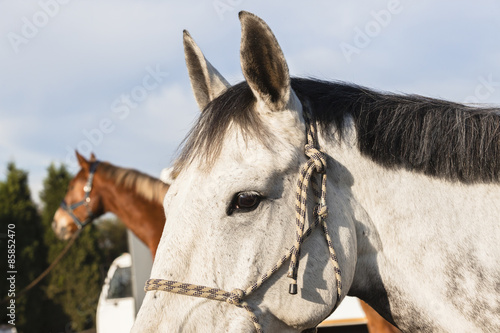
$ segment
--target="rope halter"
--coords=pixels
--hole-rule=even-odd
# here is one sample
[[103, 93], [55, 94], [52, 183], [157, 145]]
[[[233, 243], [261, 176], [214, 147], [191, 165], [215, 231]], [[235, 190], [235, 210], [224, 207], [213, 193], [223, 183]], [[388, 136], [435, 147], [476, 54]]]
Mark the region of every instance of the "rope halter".
[[[315, 227], [321, 224], [329, 250], [331, 261], [334, 267], [337, 289], [337, 296], [334, 309], [339, 305], [341, 297], [341, 273], [334, 247], [327, 228], [326, 217], [328, 213], [326, 202], [326, 183], [327, 179], [326, 168], [326, 156], [318, 147], [315, 123], [311, 122], [306, 110], [303, 114], [306, 125], [307, 141], [305, 148], [305, 154], [310, 159], [301, 167], [296, 192], [296, 236], [295, 243], [286, 254], [282, 256], [272, 268], [258, 278], [254, 284], [245, 289], [235, 289], [230, 292], [215, 288], [161, 279], [150, 279], [146, 282], [145, 291], [153, 291], [158, 290], [221, 301], [245, 309], [254, 325], [257, 332], [264, 332], [255, 313], [244, 299], [257, 289], [283, 265], [287, 260], [291, 259], [287, 276], [291, 279], [289, 294], [297, 294], [297, 274], [299, 263], [301, 246], [305, 238], [309, 236]], [[314, 220], [304, 231], [308, 188], [311, 182], [317, 205], [313, 211]], [[316, 172], [321, 181], [321, 188], [318, 188], [317, 180], [312, 176]]]
[[[91, 164], [88, 178], [86, 184], [83, 189], [84, 191], [84, 198], [78, 202], [68, 205], [64, 199], [61, 201], [60, 207], [69, 214], [72, 218], [73, 222], [77, 225], [78, 229], [81, 229], [92, 221], [94, 217], [94, 215], [89, 205], [91, 200], [90, 196], [90, 192], [92, 191], [94, 175], [96, 171], [99, 161], [96, 161]], [[74, 214], [74, 210], [81, 205], [85, 205], [87, 212], [87, 217], [83, 222]]]

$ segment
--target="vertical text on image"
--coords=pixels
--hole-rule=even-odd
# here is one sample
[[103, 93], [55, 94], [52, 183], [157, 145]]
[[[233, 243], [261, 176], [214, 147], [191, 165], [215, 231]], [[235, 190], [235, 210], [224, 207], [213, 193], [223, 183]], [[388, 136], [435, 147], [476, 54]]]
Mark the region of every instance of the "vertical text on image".
[[7, 245], [7, 270], [6, 274], [8, 283], [8, 288], [7, 297], [9, 298], [9, 302], [7, 308], [7, 317], [9, 318], [8, 323], [15, 326], [16, 314], [16, 306], [15, 301], [16, 293], [16, 276], [17, 272], [16, 267], [16, 254], [15, 231], [15, 224], [8, 224], [7, 237], [8, 238]]

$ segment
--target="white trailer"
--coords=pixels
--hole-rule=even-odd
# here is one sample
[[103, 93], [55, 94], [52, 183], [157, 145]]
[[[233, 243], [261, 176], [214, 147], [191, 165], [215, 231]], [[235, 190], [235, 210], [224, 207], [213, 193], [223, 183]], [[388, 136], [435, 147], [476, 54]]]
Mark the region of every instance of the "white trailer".
[[129, 333], [132, 326], [145, 294], [144, 289], [145, 282], [149, 278], [152, 265], [152, 260], [150, 251], [132, 232], [128, 231], [128, 240], [130, 253], [125, 253], [115, 259], [109, 269], [101, 292], [97, 309], [96, 320], [96, 327], [97, 333]]

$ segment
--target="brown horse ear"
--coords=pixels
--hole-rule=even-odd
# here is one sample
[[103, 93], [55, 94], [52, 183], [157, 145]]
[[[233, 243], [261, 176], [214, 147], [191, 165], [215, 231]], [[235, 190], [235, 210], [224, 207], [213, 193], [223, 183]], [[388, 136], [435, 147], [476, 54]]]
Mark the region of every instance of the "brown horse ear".
[[75, 150], [75, 152], [78, 162], [82, 169], [89, 169], [89, 163], [79, 152]]
[[206, 105], [228, 88], [231, 86], [226, 80], [210, 63], [204, 56], [200, 49], [188, 32], [184, 29], [183, 44], [184, 44], [185, 58], [188, 71], [193, 92], [196, 100], [201, 111], [205, 109]]
[[96, 162], [97, 160], [95, 155], [92, 151], [90, 158], [90, 162]]
[[253, 92], [255, 97], [266, 105], [271, 111], [280, 111], [285, 109], [290, 99], [290, 79], [288, 67], [283, 53], [273, 33], [269, 27], [262, 19], [251, 13], [243, 11], [239, 13], [242, 29], [242, 37], [240, 51], [240, 60], [243, 74]]

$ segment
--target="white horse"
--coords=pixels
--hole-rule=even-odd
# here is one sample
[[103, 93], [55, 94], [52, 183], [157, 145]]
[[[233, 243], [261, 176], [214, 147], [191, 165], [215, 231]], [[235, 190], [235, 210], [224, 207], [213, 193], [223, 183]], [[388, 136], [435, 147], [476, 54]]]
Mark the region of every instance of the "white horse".
[[[186, 59], [195, 96], [203, 112], [187, 139], [184, 149], [175, 166], [176, 179], [165, 198], [166, 225], [150, 277], [169, 281], [152, 281], [132, 332], [250, 332], [261, 328], [266, 332], [299, 332], [320, 323], [346, 294], [362, 298], [387, 319], [405, 332], [500, 332], [500, 109], [479, 109], [444, 101], [417, 96], [385, 94], [348, 84], [290, 78], [285, 58], [272, 32], [262, 20], [250, 13], [242, 12], [241, 64], [245, 81], [231, 87], [208, 62], [188, 34], [184, 36]], [[296, 185], [301, 167], [306, 161], [306, 111], [318, 128], [319, 146], [326, 156], [326, 201], [329, 213], [325, 220], [341, 272], [341, 285], [321, 230], [314, 231], [303, 243], [296, 278], [298, 282], [297, 294], [288, 293], [287, 266], [265, 275], [290, 248], [296, 248]], [[306, 203], [305, 228], [313, 224], [313, 200], [310, 196]], [[167, 285], [183, 295], [162, 290]], [[257, 282], [258, 286], [249, 293], [246, 288]]]

